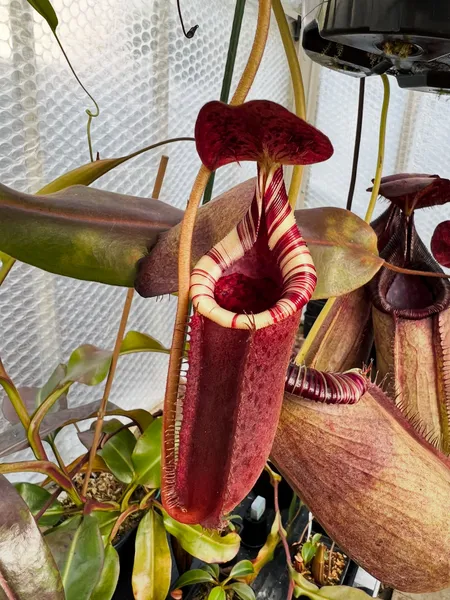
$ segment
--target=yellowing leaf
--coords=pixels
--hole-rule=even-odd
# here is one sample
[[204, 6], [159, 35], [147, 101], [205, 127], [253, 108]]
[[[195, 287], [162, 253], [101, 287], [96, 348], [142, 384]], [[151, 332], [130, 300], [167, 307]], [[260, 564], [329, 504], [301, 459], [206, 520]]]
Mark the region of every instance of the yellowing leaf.
[[139, 524], [135, 546], [135, 557], [132, 578], [132, 585], [135, 600], [166, 600], [170, 585], [171, 573], [171, 556], [167, 537], [162, 518], [154, 509], [150, 509]]

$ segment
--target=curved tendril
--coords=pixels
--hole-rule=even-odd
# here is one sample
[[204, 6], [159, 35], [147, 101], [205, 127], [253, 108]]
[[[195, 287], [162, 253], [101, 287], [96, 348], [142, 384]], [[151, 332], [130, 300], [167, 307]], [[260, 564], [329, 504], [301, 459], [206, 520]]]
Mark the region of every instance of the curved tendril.
[[72, 65], [56, 32], [54, 32], [54, 36], [69, 67], [76, 80], [82, 89], [95, 105], [95, 112], [92, 112], [89, 108], [85, 111], [88, 116], [87, 129], [87, 135], [90, 158], [91, 162], [94, 162], [93, 150], [92, 146], [91, 133], [91, 125], [92, 119], [98, 117], [100, 113], [99, 105], [94, 98], [88, 91], [81, 81]]

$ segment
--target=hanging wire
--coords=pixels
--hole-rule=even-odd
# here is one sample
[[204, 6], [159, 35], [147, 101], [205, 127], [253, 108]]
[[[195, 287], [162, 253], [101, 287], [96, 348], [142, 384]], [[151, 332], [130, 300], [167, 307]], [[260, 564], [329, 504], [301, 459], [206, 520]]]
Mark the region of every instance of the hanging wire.
[[350, 184], [346, 209], [351, 211], [353, 201], [356, 183], [358, 168], [361, 140], [362, 129], [364, 113], [365, 89], [365, 78], [360, 79], [359, 100], [357, 122], [354, 151], [351, 181]]
[[192, 27], [186, 32], [180, 6], [180, 0], [177, 0], [177, 5], [180, 22], [182, 27], [183, 33], [186, 38], [191, 39], [194, 37], [195, 33], [199, 26], [198, 24]]

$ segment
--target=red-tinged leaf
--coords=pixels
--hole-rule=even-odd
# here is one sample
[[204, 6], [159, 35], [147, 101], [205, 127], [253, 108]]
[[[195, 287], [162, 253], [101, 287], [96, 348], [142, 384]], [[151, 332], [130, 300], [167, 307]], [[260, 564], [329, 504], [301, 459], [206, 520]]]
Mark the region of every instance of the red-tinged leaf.
[[[382, 178], [379, 193], [403, 210], [407, 214], [411, 214], [413, 210], [423, 208], [445, 204], [450, 200], [450, 180], [441, 178], [437, 175], [411, 174], [398, 174]], [[372, 187], [367, 190], [372, 192]]]
[[450, 268], [450, 221], [444, 221], [437, 226], [433, 235], [431, 243], [431, 250], [436, 260], [445, 267]]
[[236, 106], [232, 106], [216, 101], [208, 103], [201, 109], [196, 123], [195, 134], [197, 149], [201, 159], [207, 168], [214, 170], [231, 162], [254, 161], [267, 164], [305, 165], [319, 162], [329, 159], [333, 153], [333, 148], [328, 138], [318, 130], [278, 104], [264, 100], [255, 100]]
[[44, 541], [37, 525], [27, 506], [18, 493], [5, 477], [0, 476], [0, 492], [2, 507], [0, 514], [0, 597], [9, 600], [65, 600], [62, 582], [55, 563], [48, 547]]

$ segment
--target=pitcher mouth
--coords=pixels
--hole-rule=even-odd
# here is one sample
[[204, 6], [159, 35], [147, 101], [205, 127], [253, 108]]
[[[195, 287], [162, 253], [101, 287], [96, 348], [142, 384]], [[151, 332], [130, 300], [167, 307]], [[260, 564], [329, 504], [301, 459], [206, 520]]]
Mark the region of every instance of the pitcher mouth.
[[294, 214], [286, 202], [280, 211], [282, 189], [284, 185], [282, 168], [278, 166], [270, 170], [267, 176], [260, 165], [254, 201], [244, 220], [223, 240], [199, 261], [192, 273], [191, 282], [191, 297], [194, 307], [199, 313], [223, 327], [238, 329], [261, 329], [279, 322], [300, 310], [312, 296], [317, 280], [316, 271], [309, 251], [303, 239], [299, 236]]
[[[407, 319], [422, 319], [441, 312], [450, 307], [450, 283], [444, 279], [396, 273], [382, 267], [380, 272], [374, 279], [370, 286], [373, 293], [373, 305], [383, 312]], [[426, 248], [415, 229], [414, 220], [414, 215], [407, 216], [403, 213], [399, 213], [397, 220], [398, 226], [394, 231], [389, 242], [380, 255], [389, 262], [399, 267], [428, 272], [443, 272]]]

